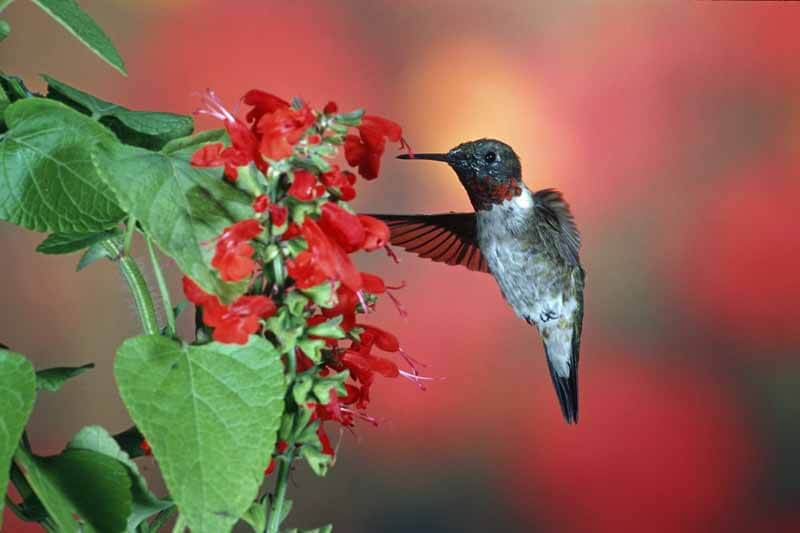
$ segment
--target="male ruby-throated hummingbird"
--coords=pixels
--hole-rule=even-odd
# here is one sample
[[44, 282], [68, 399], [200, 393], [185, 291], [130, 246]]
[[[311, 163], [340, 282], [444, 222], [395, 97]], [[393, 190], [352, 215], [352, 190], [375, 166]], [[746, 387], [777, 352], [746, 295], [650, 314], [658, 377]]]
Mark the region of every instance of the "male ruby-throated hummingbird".
[[542, 338], [550, 372], [564, 417], [569, 424], [578, 421], [578, 393], [577, 376], [583, 313], [584, 272], [579, 261], [580, 237], [567, 203], [559, 192], [553, 189], [531, 192], [522, 181], [519, 158], [510, 146], [497, 140], [482, 139], [464, 143], [443, 154], [400, 155], [400, 159], [420, 159], [446, 162], [453, 168], [469, 196], [475, 212], [428, 215], [374, 215], [385, 221], [391, 230], [391, 243], [426, 258], [452, 265], [463, 265], [473, 270], [491, 273], [497, 281], [503, 295], [518, 316], [537, 328]]

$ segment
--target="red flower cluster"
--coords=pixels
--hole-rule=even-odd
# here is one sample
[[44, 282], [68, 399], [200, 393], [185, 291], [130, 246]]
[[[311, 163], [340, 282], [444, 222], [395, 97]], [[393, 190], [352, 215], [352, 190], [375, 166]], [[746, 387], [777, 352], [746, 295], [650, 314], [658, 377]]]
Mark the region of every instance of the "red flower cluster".
[[276, 307], [270, 298], [262, 295], [248, 296], [242, 296], [229, 305], [223, 305], [218, 298], [203, 291], [191, 278], [184, 276], [183, 281], [183, 291], [188, 300], [203, 309], [203, 323], [210, 327], [214, 328], [212, 338], [220, 343], [246, 344], [250, 334], [257, 332], [260, 328], [260, 319], [272, 316], [276, 311]]
[[[232, 144], [226, 148], [223, 143], [214, 143], [206, 145], [195, 153], [191, 160], [194, 166], [202, 167], [225, 166], [225, 175], [232, 181], [237, 180], [237, 167], [254, 162], [257, 168], [263, 172], [269, 169], [265, 157], [274, 161], [292, 156], [295, 147], [316, 121], [315, 113], [303, 102], [297, 108], [275, 95], [258, 90], [250, 90], [243, 98], [245, 104], [253, 106], [246, 116], [248, 124], [235, 117], [226, 109], [213, 91], [208, 91], [203, 100], [206, 107], [195, 112], [223, 120]], [[358, 134], [347, 134], [344, 139], [345, 158], [350, 165], [358, 168], [359, 175], [369, 180], [377, 179], [380, 169], [380, 160], [385, 150], [386, 141], [397, 142], [411, 154], [411, 149], [402, 136], [402, 128], [393, 121], [373, 115], [364, 115], [358, 129]], [[346, 201], [355, 196], [351, 183], [343, 183], [338, 168], [325, 174], [324, 184], [329, 187], [339, 187]], [[334, 114], [339, 110], [334, 102], [329, 102], [322, 111], [326, 115]], [[312, 132], [308, 139], [309, 144], [318, 144], [322, 139], [321, 135]], [[345, 175], [344, 179], [349, 182], [349, 176]]]
[[[254, 294], [241, 296], [229, 305], [223, 305], [217, 296], [207, 293], [188, 277], [183, 277], [184, 292], [189, 301], [202, 309], [203, 323], [213, 329], [212, 339], [225, 343], [246, 343], [249, 336], [262, 330], [262, 320], [278, 312], [273, 301], [262, 293], [269, 289], [279, 294], [288, 290], [273, 272], [282, 265], [261, 265], [252, 241], [260, 237], [267, 246], [280, 252], [269, 256], [271, 261], [285, 261], [286, 272], [295, 289], [304, 290], [331, 281], [336, 290], [332, 309], [307, 305], [303, 320], [308, 328], [341, 316], [340, 328], [347, 334], [346, 340], [326, 338], [321, 363], [316, 364], [296, 348], [297, 372], [312, 370], [319, 377], [347, 371], [350, 376], [341, 398], [334, 387], [326, 404], [311, 402], [297, 408], [312, 409], [311, 423], [317, 423], [316, 435], [323, 453], [333, 456], [335, 452], [323, 426], [329, 420], [351, 428], [358, 417], [375, 424], [376, 420], [365, 413], [376, 374], [390, 378], [404, 376], [419, 385], [428, 378], [420, 376], [412, 360], [404, 354], [396, 337], [378, 327], [357, 324], [357, 313], [368, 313], [378, 294], [388, 294], [386, 285], [378, 276], [359, 272], [348, 255], [360, 250], [371, 251], [388, 246], [390, 229], [379, 219], [351, 212], [345, 203], [355, 197], [356, 175], [335, 165], [317, 165], [318, 158], [330, 157], [332, 145], [344, 145], [345, 158], [365, 179], [376, 179], [387, 140], [406, 146], [399, 124], [373, 115], [364, 116], [356, 134], [346, 134], [347, 127], [336, 126], [338, 116], [348, 125], [353, 118], [338, 115], [337, 105], [330, 101], [320, 114], [303, 103], [291, 104], [275, 95], [253, 89], [244, 96], [244, 103], [251, 106], [244, 122], [227, 111], [211, 91], [206, 96], [204, 113], [223, 119], [232, 145], [210, 144], [197, 151], [191, 162], [197, 166], [225, 166], [225, 177], [235, 182], [239, 166], [253, 164], [265, 175], [254, 182], [265, 189], [252, 200], [253, 217], [228, 226], [219, 237], [211, 263], [223, 281], [255, 280], [249, 286]], [[285, 160], [296, 153], [301, 164], [284, 167], [279, 180], [269, 173], [268, 161]], [[409, 364], [413, 372], [405, 372], [385, 354], [399, 353]], [[288, 443], [279, 441], [275, 454], [284, 453]], [[264, 473], [269, 474], [275, 467], [274, 459]]]

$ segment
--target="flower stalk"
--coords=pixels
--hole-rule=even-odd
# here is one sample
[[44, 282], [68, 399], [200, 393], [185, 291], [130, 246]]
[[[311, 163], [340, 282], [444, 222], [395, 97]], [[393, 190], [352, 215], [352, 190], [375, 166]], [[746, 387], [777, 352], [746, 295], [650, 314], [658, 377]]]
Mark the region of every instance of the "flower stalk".
[[294, 442], [291, 442], [287, 450], [285, 459], [281, 461], [278, 471], [272, 504], [268, 519], [268, 524], [265, 533], [278, 533], [282, 517], [291, 466], [294, 459]]

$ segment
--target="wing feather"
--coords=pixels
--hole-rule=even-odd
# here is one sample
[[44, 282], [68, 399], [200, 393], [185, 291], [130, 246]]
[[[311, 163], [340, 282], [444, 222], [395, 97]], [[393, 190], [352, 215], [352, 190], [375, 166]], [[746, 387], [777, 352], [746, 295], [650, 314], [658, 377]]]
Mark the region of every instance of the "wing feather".
[[391, 230], [390, 243], [425, 258], [451, 265], [462, 265], [474, 271], [488, 272], [488, 266], [477, 245], [475, 213], [446, 213], [431, 215], [386, 215], [380, 214], [370, 215], [384, 221]]

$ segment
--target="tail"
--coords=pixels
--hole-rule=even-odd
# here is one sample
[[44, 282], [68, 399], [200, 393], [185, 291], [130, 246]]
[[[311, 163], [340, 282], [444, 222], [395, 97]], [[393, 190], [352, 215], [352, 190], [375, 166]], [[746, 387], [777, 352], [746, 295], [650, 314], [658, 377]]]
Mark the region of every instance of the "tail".
[[[571, 342], [565, 346], [565, 343], [554, 340], [545, 340], [544, 344], [549, 370], [564, 418], [570, 424], [578, 422], [579, 403], [578, 398], [578, 343]], [[569, 347], [568, 361], [560, 352]], [[554, 346], [554, 342], [558, 342], [558, 346]]]

